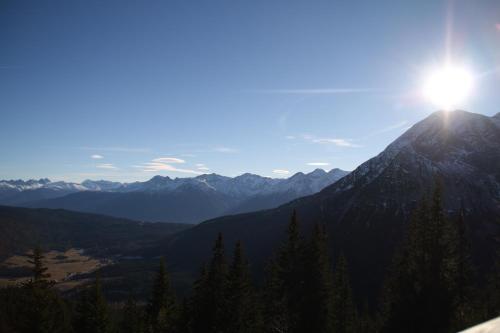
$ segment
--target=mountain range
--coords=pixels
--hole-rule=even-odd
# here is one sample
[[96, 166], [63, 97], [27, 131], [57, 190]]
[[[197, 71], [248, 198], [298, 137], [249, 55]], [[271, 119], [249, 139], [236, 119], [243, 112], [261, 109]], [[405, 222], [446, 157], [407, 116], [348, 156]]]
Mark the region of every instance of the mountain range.
[[296, 210], [301, 228], [306, 235], [316, 223], [324, 223], [329, 231], [332, 254], [337, 255], [342, 252], [347, 258], [355, 287], [361, 299], [376, 299], [386, 271], [395, 249], [401, 241], [413, 209], [424, 196], [429, 196], [437, 184], [442, 185], [444, 212], [453, 220], [460, 209], [464, 209], [468, 237], [471, 242], [473, 257], [480, 271], [487, 270], [495, 252], [499, 248], [500, 220], [500, 113], [492, 117], [461, 111], [449, 112], [436, 112], [413, 126], [378, 155], [362, 164], [351, 173], [316, 194], [294, 200], [277, 208], [233, 216], [227, 216], [207, 221], [173, 236], [159, 245], [158, 253], [165, 254], [180, 271], [195, 272], [207, 258], [207, 252], [218, 233], [222, 232], [228, 248], [232, 247], [236, 241], [241, 240], [257, 274], [261, 276], [266, 262], [283, 238], [292, 211]]
[[[422, 198], [429, 197], [436, 186], [440, 183], [445, 214], [453, 221], [461, 210], [464, 214], [467, 238], [470, 242], [473, 259], [480, 276], [484, 276], [500, 246], [500, 113], [492, 117], [463, 111], [436, 112], [414, 125], [378, 155], [370, 159], [348, 174], [335, 181], [334, 172], [316, 171], [310, 174], [298, 174], [285, 180], [275, 180], [248, 174], [233, 178], [209, 174], [187, 179], [173, 179], [157, 176], [144, 183], [117, 184], [108, 182], [85, 182], [86, 190], [29, 204], [33, 206], [44, 205], [79, 210], [98, 210], [105, 214], [117, 212], [124, 215], [147, 214], [151, 220], [167, 211], [174, 221], [181, 221], [180, 216], [172, 215], [174, 211], [191, 212], [184, 221], [200, 219], [211, 214], [227, 216], [214, 218], [194, 226], [156, 237], [146, 245], [129, 249], [127, 253], [143, 258], [165, 256], [174, 275], [194, 278], [203, 262], [207, 262], [214, 240], [220, 231], [223, 235], [226, 247], [230, 250], [239, 239], [243, 245], [255, 276], [262, 278], [266, 264], [285, 236], [286, 228], [293, 210], [297, 212], [300, 227], [304, 235], [310, 233], [316, 223], [324, 224], [329, 234], [330, 249], [334, 258], [342, 253], [347, 259], [356, 299], [373, 304], [377, 298], [395, 250], [401, 242], [413, 210]], [[21, 228], [16, 228], [17, 221], [39, 210], [21, 208], [9, 208], [3, 233], [10, 239], [32, 238]], [[274, 195], [285, 201], [283, 193], [292, 193], [290, 201], [273, 208], [236, 215], [240, 208], [252, 201], [269, 203]], [[35, 230], [41, 235], [57, 235], [58, 225], [52, 223], [52, 216], [61, 210], [44, 210], [37, 220], [46, 222]], [[321, 177], [330, 176], [331, 184], [321, 190]], [[298, 195], [297, 188], [305, 189], [311, 194], [304, 196]], [[39, 186], [32, 184], [18, 182], [18, 186]], [[88, 228], [97, 228], [96, 224], [89, 224]], [[246, 198], [239, 201], [234, 198]]]
[[279, 179], [264, 177], [248, 173], [235, 177], [227, 177], [215, 174], [206, 174], [191, 178], [175, 178], [156, 176], [145, 182], [121, 183], [102, 180], [98, 181], [86, 180], [81, 183], [55, 182], [45, 179], [24, 181], [20, 180], [0, 181], [0, 204], [39, 208], [59, 208], [148, 221], [171, 221], [183, 223], [194, 223], [219, 216], [271, 208], [300, 197], [316, 193], [349, 173], [338, 168], [327, 172], [321, 169], [317, 169], [310, 173], [306, 174], [300, 172], [287, 179]]

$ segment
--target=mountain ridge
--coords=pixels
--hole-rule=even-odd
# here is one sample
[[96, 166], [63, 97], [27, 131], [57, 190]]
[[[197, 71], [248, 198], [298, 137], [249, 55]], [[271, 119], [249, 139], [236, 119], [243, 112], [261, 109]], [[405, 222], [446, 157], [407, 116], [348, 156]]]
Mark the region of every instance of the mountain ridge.
[[[499, 247], [496, 238], [500, 230], [500, 128], [495, 123], [495, 118], [461, 111], [447, 113], [438, 111], [416, 124], [393, 142], [381, 153], [365, 162], [349, 174], [316, 194], [299, 198], [273, 209], [212, 219], [176, 235], [157, 250], [173, 259], [181, 271], [195, 272], [208, 255], [199, 249], [209, 248], [217, 233], [222, 232], [228, 247], [241, 240], [258, 276], [262, 274], [265, 263], [285, 235], [286, 225], [293, 210], [297, 211], [301, 228], [306, 234], [311, 232], [315, 223], [324, 223], [330, 235], [331, 248], [334, 254], [344, 253], [348, 259], [357, 289], [363, 298], [375, 299], [384, 277], [385, 270], [391, 261], [394, 249], [400, 242], [413, 209], [421, 198], [430, 194], [438, 180], [443, 185], [443, 202], [447, 215], [453, 218], [463, 206], [474, 257], [481, 271], [487, 268], [493, 252]], [[194, 248], [188, 244], [198, 244]]]
[[101, 256], [114, 255], [120, 255], [127, 251], [131, 251], [145, 247], [169, 234], [184, 230], [187, 226], [182, 224], [170, 223], [143, 223], [133, 220], [86, 213], [74, 212], [65, 210], [35, 209], [5, 206], [0, 206], [0, 260], [15, 254], [22, 254], [38, 245], [48, 249], [67, 249], [72, 247], [81, 248]]
[[[148, 221], [158, 221], [194, 223], [226, 214], [231, 214], [274, 207], [296, 198], [314, 193], [349, 173], [339, 169], [333, 169], [329, 172], [317, 170], [308, 174], [298, 173], [291, 177], [282, 179], [263, 177], [247, 173], [233, 178], [214, 174], [208, 174], [190, 178], [171, 178], [167, 176], [155, 176], [147, 181], [122, 184], [108, 181], [85, 181], [81, 183], [88, 187], [82, 190], [71, 186], [66, 189], [60, 183], [56, 191], [45, 193], [47, 187], [54, 183], [49, 183], [34, 190], [19, 191], [9, 198], [3, 198], [0, 203], [36, 208], [59, 208]], [[31, 199], [22, 201], [23, 196]]]

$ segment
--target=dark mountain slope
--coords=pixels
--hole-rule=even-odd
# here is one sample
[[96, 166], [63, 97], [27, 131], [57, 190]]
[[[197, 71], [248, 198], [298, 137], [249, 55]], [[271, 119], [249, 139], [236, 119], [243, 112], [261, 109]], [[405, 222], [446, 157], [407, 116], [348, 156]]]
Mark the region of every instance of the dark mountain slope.
[[175, 236], [163, 250], [184, 270], [192, 272], [207, 258], [207, 252], [217, 232], [222, 231], [230, 247], [238, 238], [243, 241], [257, 273], [262, 272], [263, 265], [284, 235], [285, 226], [293, 209], [297, 210], [303, 229], [308, 232], [316, 222], [327, 223], [331, 238], [332, 249], [335, 253], [344, 252], [348, 259], [353, 279], [359, 293], [375, 298], [396, 245], [400, 242], [406, 223], [417, 200], [432, 190], [437, 178], [443, 183], [445, 207], [449, 215], [455, 214], [462, 204], [466, 210], [467, 220], [476, 260], [486, 262], [495, 246], [494, 237], [499, 234], [500, 198], [500, 127], [496, 119], [477, 114], [458, 111], [449, 113], [437, 112], [415, 125], [378, 155], [363, 164], [350, 174], [317, 194], [299, 199], [275, 209], [254, 213], [226, 217], [208, 221]]
[[86, 249], [97, 255], [119, 254], [127, 251], [131, 251], [141, 248], [161, 239], [168, 235], [185, 229], [187, 225], [168, 223], [145, 223], [99, 215], [79, 213], [64, 210], [34, 209], [0, 206], [0, 259], [16, 253], [22, 253], [39, 244], [46, 249], [60, 249], [73, 247]]
[[124, 193], [110, 192], [96, 192], [88, 191], [76, 193], [60, 198], [31, 203], [26, 206], [33, 207], [59, 208], [77, 211], [101, 214], [138, 220], [155, 221], [175, 221], [181, 223], [192, 223], [222, 215], [232, 202], [233, 198], [208, 189], [201, 189], [188, 185], [184, 185], [171, 192], [153, 191], [141, 191]]

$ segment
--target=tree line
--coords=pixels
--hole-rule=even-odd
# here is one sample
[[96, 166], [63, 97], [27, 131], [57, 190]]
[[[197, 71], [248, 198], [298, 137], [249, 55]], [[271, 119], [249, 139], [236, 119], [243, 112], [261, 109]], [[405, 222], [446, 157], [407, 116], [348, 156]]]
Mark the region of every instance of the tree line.
[[496, 260], [496, 264], [484, 287], [477, 286], [463, 209], [457, 219], [446, 218], [442, 206], [441, 191], [438, 185], [430, 199], [423, 198], [414, 211], [403, 242], [395, 252], [393, 262], [388, 271], [377, 311], [360, 310], [354, 298], [350, 282], [348, 262], [342, 253], [337, 253], [333, 261], [329, 253], [328, 236], [325, 225], [317, 224], [310, 237], [306, 238], [300, 232], [297, 214], [293, 211], [287, 231], [287, 236], [268, 264], [264, 286], [257, 287], [252, 281], [249, 264], [240, 241], [236, 244], [231, 256], [226, 255], [222, 234], [218, 235], [213, 248], [211, 260], [201, 268], [190, 297], [178, 300], [172, 288], [164, 259], [160, 261], [149, 300], [140, 303], [132, 294], [120, 309], [112, 309], [103, 295], [100, 276], [74, 300], [63, 299], [54, 288], [43, 262], [43, 254], [38, 247], [31, 257], [34, 277], [24, 285], [0, 289], [0, 332], [149, 333], [293, 333], [314, 332], [323, 333], [388, 332], [455, 332], [500, 314], [500, 260]]

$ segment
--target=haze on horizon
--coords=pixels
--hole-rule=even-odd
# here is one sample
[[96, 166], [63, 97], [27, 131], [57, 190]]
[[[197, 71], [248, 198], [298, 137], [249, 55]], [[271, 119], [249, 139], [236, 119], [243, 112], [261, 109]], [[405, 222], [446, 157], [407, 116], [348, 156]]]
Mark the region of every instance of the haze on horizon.
[[309, 2], [269, 1], [236, 2], [128, 1], [55, 1], [44, 4], [38, 1], [4, 1], [0, 7], [0, 151], [0, 179], [48, 177], [53, 180], [80, 181], [87, 178], [125, 181], [146, 180], [157, 174], [181, 177], [213, 172], [229, 176], [249, 172], [272, 177], [287, 177], [298, 171], [309, 172], [316, 168], [350, 170], [381, 151], [407, 128], [436, 109], [421, 97], [422, 82], [429, 68], [442, 62], [446, 55], [473, 70], [475, 81], [474, 93], [459, 108], [491, 116], [499, 112], [500, 54], [500, 3], [496, 1], [443, 1], [427, 0], [410, 4], [397, 1], [384, 1], [364, 6], [328, 1]]

